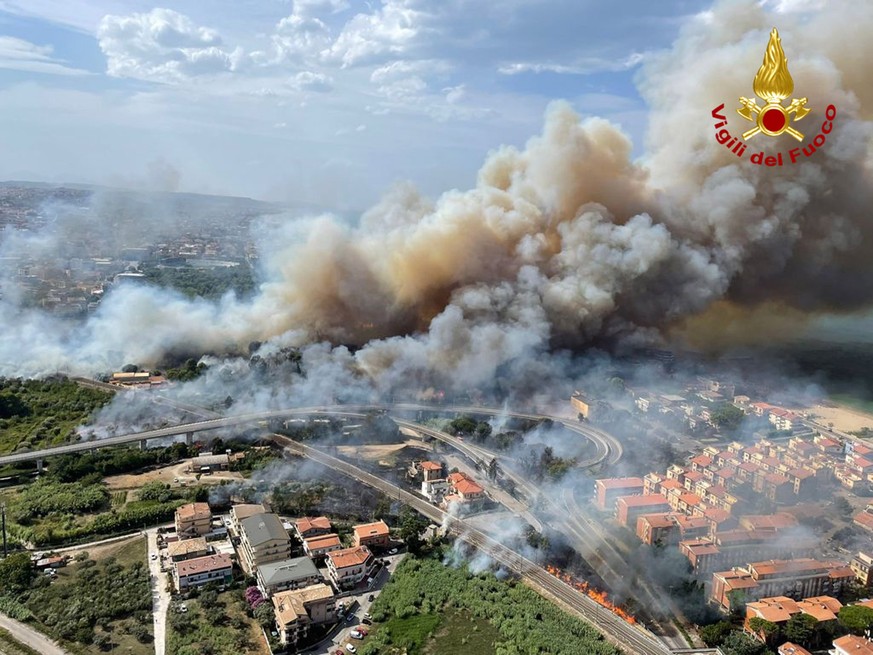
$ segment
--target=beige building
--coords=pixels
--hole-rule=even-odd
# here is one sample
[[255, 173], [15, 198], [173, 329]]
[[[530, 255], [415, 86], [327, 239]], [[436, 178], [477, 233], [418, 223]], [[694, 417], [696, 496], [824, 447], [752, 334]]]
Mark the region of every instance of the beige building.
[[280, 592], [272, 597], [277, 630], [282, 644], [293, 645], [308, 636], [309, 626], [325, 623], [333, 623], [336, 619], [334, 592], [327, 584], [319, 583], [299, 589]]
[[171, 542], [167, 546], [167, 555], [171, 561], [177, 562], [204, 556], [210, 553], [211, 550], [203, 536]]
[[177, 509], [175, 515], [175, 526], [179, 539], [184, 539], [208, 535], [212, 530], [212, 515], [210, 507], [207, 503], [197, 502], [184, 505]]
[[389, 528], [385, 522], [381, 520], [373, 523], [358, 525], [354, 526], [354, 546], [383, 547], [387, 547], [389, 543]]
[[272, 513], [264, 513], [248, 517], [240, 522], [240, 542], [239, 549], [242, 564], [248, 573], [254, 574], [260, 565], [278, 561], [286, 560], [291, 558], [291, 540], [281, 521], [277, 515]]
[[335, 534], [328, 534], [304, 539], [303, 544], [304, 551], [309, 557], [316, 558], [322, 557], [332, 552], [342, 549], [342, 545], [339, 536]]
[[350, 589], [366, 578], [371, 570], [375, 560], [369, 549], [365, 545], [336, 551], [328, 554], [327, 561], [328, 575], [338, 589]]
[[295, 530], [301, 541], [314, 537], [331, 533], [333, 529], [329, 519], [323, 516], [311, 518], [308, 517], [299, 519], [295, 522]]
[[254, 515], [266, 513], [266, 508], [261, 504], [239, 504], [232, 506], [230, 512], [231, 526], [236, 535], [240, 535], [240, 521]]
[[214, 581], [220, 584], [229, 583], [232, 579], [232, 561], [230, 556], [226, 554], [219, 554], [201, 557], [179, 562], [174, 565], [174, 580], [179, 591], [184, 591], [192, 587], [199, 587]]

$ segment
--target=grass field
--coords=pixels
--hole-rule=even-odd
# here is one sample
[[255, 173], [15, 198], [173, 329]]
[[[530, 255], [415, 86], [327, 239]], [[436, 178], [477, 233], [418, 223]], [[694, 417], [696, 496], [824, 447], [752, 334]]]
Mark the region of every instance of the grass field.
[[8, 631], [0, 629], [0, 655], [40, 655], [37, 651], [14, 639]]
[[[58, 578], [42, 591], [38, 602], [30, 602], [29, 606], [39, 620], [31, 622], [34, 628], [51, 635], [53, 629], [40, 622], [56, 622], [59, 607], [82, 607], [84, 612], [94, 612], [88, 605], [88, 596], [94, 593], [89, 585], [103, 585], [107, 577], [120, 580], [125, 579], [134, 563], [145, 564], [147, 555], [145, 539], [138, 539], [112, 547], [101, 547], [99, 554], [92, 559], [99, 564], [72, 563], [58, 570]], [[155, 652], [152, 640], [143, 643], [129, 632], [134, 628], [145, 629], [148, 634], [152, 634], [151, 610], [138, 610], [136, 614], [125, 608], [137, 604], [128, 594], [135, 593], [142, 607], [150, 607], [150, 592], [146, 581], [138, 587], [127, 582], [123, 596], [103, 593], [101, 603], [114, 604], [113, 612], [104, 618], [98, 618], [94, 630], [94, 635], [106, 635], [112, 643], [111, 651], [131, 655], [149, 655]], [[106, 652], [94, 644], [87, 644], [66, 639], [63, 643], [66, 650], [73, 655], [99, 655]], [[97, 572], [113, 567], [111, 573], [101, 573], [102, 578], [97, 578]], [[71, 620], [76, 621], [76, 615], [71, 615]]]
[[438, 627], [426, 644], [423, 650], [423, 655], [467, 655], [471, 653], [478, 655], [493, 655], [496, 651], [496, 643], [500, 641], [500, 637], [495, 627], [486, 620], [472, 617], [468, 613], [456, 612], [443, 616]]

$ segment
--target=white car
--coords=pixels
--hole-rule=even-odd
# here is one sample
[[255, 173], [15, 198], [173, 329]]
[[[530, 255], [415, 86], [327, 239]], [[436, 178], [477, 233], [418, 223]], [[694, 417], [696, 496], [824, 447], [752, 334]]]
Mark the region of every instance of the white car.
[[389, 554], [392, 555], [396, 554], [398, 551], [398, 549], [396, 548], [391, 548], [393, 549], [389, 550]]
[[350, 653], [355, 653], [357, 652], [357, 648], [352, 644], [351, 643], [347, 643], [345, 647], [346, 650]]
[[182, 613], [187, 613], [188, 609], [186, 603], [185, 605], [184, 603], [180, 605], [179, 610]]
[[356, 639], [362, 639], [363, 635], [360, 631], [356, 630], [352, 630], [350, 633], [351, 638]]
[[157, 560], [158, 557], [157, 553], [152, 553], [151, 556], [151, 560]]

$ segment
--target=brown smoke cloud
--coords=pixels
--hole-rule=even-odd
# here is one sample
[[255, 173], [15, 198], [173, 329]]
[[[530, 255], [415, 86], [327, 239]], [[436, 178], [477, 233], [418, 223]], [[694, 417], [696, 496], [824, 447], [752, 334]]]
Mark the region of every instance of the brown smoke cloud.
[[[864, 308], [873, 300], [871, 186], [873, 80], [867, 63], [873, 60], [873, 8], [862, 3], [833, 2], [816, 15], [769, 15], [756, 1], [725, 1], [686, 24], [673, 48], [647, 62], [637, 82], [651, 109], [646, 157], [635, 163], [629, 139], [606, 120], [578, 117], [566, 103], [556, 103], [548, 110], [543, 131], [522, 149], [505, 147], [488, 156], [473, 190], [448, 192], [431, 202], [405, 186], [393, 190], [354, 227], [327, 216], [274, 228], [265, 240], [264, 258], [269, 281], [252, 304], [226, 303], [216, 309], [171, 304], [137, 289], [106, 303], [94, 325], [113, 335], [113, 347], [124, 350], [137, 342], [141, 359], [170, 348], [222, 349], [254, 339], [301, 345], [319, 339], [365, 346], [354, 355], [357, 368], [373, 375], [424, 369], [442, 372], [462, 385], [488, 379], [508, 361], [558, 345], [579, 349], [595, 340], [655, 343], [672, 327], [706, 311], [713, 303], [748, 308], [765, 303], [802, 313]], [[733, 135], [750, 127], [736, 112], [739, 95], [752, 96], [752, 83], [773, 25], [778, 25], [798, 96], [808, 96], [811, 113], [796, 126], [808, 133], [806, 144], [818, 133], [828, 104], [839, 112], [824, 148], [793, 166], [765, 168], [737, 158], [714, 140], [712, 109], [723, 102]], [[145, 346], [128, 332], [130, 309], [158, 314], [168, 329], [150, 323], [154, 332]], [[750, 151], [786, 152], [797, 144], [787, 134], [774, 140], [760, 135], [748, 143]], [[695, 335], [698, 344], [719, 331], [718, 321], [708, 320]], [[735, 311], [730, 329], [742, 332], [741, 318], [755, 312]]]

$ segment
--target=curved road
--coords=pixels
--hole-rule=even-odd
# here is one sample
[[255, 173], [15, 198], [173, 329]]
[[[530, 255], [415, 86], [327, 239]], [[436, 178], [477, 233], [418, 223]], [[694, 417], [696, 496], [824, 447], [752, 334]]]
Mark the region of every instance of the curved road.
[[605, 460], [609, 463], [616, 463], [622, 454], [622, 446], [614, 437], [594, 428], [577, 424], [559, 417], [519, 413], [485, 408], [468, 407], [418, 405], [393, 405], [372, 404], [368, 405], [349, 405], [321, 406], [276, 410], [226, 417], [211, 418], [167, 427], [63, 445], [29, 452], [20, 452], [0, 457], [0, 466], [41, 460], [48, 457], [86, 451], [93, 449], [177, 436], [207, 430], [234, 427], [290, 416], [325, 413], [336, 414], [346, 412], [406, 410], [426, 410], [443, 412], [476, 413], [490, 415], [503, 415], [534, 420], [550, 419], [594, 442], [597, 448], [597, 455], [579, 465], [590, 466]]
[[519, 574], [537, 589], [567, 606], [603, 631], [608, 638], [630, 653], [642, 655], [667, 655], [671, 652], [653, 635], [643, 627], [631, 625], [584, 594], [564, 583], [536, 564], [453, 516], [413, 494], [399, 488], [372, 474], [310, 446], [299, 443], [280, 435], [274, 435], [274, 439], [285, 445], [288, 451], [306, 457], [352, 477], [365, 484], [381, 491], [387, 495], [408, 505], [436, 523], [444, 525], [458, 538], [481, 550], [500, 563]]

